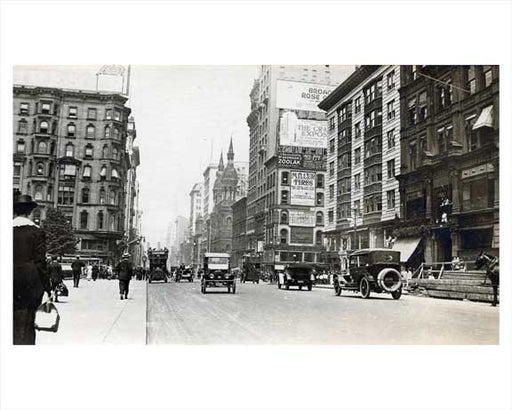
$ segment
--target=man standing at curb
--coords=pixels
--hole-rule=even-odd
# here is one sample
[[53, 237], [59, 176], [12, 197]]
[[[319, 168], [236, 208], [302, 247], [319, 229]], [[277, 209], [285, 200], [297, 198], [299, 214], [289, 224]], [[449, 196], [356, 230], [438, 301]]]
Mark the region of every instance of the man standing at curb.
[[132, 265], [129, 259], [130, 255], [128, 253], [124, 253], [122, 258], [116, 267], [116, 271], [118, 275], [119, 282], [120, 298], [121, 300], [128, 299], [129, 285], [133, 272]]
[[73, 272], [73, 276], [74, 288], [78, 288], [80, 277], [82, 272], [82, 268], [86, 265], [83, 261], [81, 261], [79, 256], [77, 256], [75, 261], [71, 264], [71, 267]]

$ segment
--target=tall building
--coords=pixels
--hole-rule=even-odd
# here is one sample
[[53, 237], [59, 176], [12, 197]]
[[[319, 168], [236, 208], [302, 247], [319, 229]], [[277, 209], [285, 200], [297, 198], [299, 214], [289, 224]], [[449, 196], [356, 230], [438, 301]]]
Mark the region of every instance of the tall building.
[[198, 217], [202, 216], [203, 206], [203, 197], [202, 199], [203, 184], [200, 182], [195, 184], [189, 194], [190, 198], [190, 214], [189, 218], [190, 226], [190, 236], [193, 236], [197, 233], [195, 232], [196, 226], [196, 222]]
[[323, 252], [322, 239], [327, 129], [325, 113], [316, 106], [353, 70], [349, 67], [313, 66], [262, 66], [259, 77], [254, 83], [250, 94], [251, 111], [247, 119], [250, 130], [249, 172], [247, 202], [247, 229], [246, 233], [248, 253], [259, 255], [266, 264], [271, 265], [275, 263], [297, 260], [310, 262], [321, 261]]
[[13, 185], [25, 194], [29, 194], [40, 204], [31, 217], [38, 223], [45, 219], [48, 208], [57, 206], [67, 216], [80, 240], [77, 250], [78, 254], [99, 257], [106, 263], [113, 263], [121, 251], [117, 244], [125, 238], [126, 184], [130, 164], [127, 152], [127, 126], [130, 109], [126, 106], [127, 98], [116, 93], [100, 92], [43, 87], [21, 86], [13, 87], [14, 174]]
[[247, 198], [243, 197], [232, 205], [233, 220], [232, 227], [232, 241], [231, 264], [232, 267], [240, 267], [243, 261], [243, 257], [247, 250], [246, 235], [246, 224], [247, 214], [246, 212]]
[[396, 230], [397, 241], [408, 239], [423, 242], [424, 258], [427, 262], [438, 262], [449, 261], [456, 256], [463, 260], [473, 260], [481, 250], [498, 256], [499, 247], [499, 67], [487, 65], [471, 66], [402, 66], [400, 94], [402, 118], [401, 149], [400, 196], [401, 220]]
[[324, 233], [329, 251], [343, 254], [350, 250], [363, 248], [389, 246], [388, 240], [392, 237], [395, 220], [400, 217], [398, 181], [395, 177], [400, 172], [400, 70], [400, 66], [361, 66], [326, 98], [318, 106], [327, 111], [329, 125], [327, 167], [327, 192], [326, 209], [327, 219]]
[[231, 140], [227, 155], [227, 163], [224, 168], [223, 158], [221, 154], [213, 189], [214, 203], [213, 213], [210, 216], [210, 252], [225, 252], [230, 253], [232, 249], [232, 230], [233, 214], [232, 205], [241, 198], [240, 194], [239, 179], [234, 163], [234, 152], [232, 140]]

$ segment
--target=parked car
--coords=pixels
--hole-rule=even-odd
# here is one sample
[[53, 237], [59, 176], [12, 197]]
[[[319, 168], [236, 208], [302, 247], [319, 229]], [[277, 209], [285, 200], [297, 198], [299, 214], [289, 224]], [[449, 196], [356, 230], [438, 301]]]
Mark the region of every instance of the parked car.
[[334, 276], [333, 281], [335, 293], [339, 296], [343, 290], [347, 290], [360, 293], [363, 299], [370, 298], [371, 292], [380, 293], [390, 293], [395, 300], [400, 298], [402, 293], [402, 278], [400, 274], [400, 252], [385, 248], [376, 248], [374, 249], [367, 249], [357, 250], [348, 257], [347, 271]]
[[167, 261], [168, 257], [168, 251], [165, 247], [164, 249], [154, 249], [148, 250], [148, 255], [150, 267], [148, 278], [149, 283], [158, 280], [168, 281], [168, 274], [166, 266]]
[[308, 264], [300, 263], [296, 263], [286, 266], [284, 271], [279, 272], [278, 287], [280, 290], [283, 286], [287, 290], [292, 286], [297, 286], [301, 291], [304, 286], [311, 292], [314, 279], [314, 270], [312, 266]]

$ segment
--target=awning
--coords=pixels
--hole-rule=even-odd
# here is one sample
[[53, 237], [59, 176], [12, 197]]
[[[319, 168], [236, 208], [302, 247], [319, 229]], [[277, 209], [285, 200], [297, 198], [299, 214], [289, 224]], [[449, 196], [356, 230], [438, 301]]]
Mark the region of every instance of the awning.
[[395, 251], [400, 251], [400, 261], [403, 263], [407, 263], [409, 259], [413, 254], [417, 248], [421, 240], [421, 237], [410, 237], [406, 238], [400, 238], [396, 240], [392, 248]]
[[481, 113], [477, 120], [473, 126], [473, 130], [483, 127], [488, 127], [493, 128], [493, 107], [492, 105], [483, 108]]

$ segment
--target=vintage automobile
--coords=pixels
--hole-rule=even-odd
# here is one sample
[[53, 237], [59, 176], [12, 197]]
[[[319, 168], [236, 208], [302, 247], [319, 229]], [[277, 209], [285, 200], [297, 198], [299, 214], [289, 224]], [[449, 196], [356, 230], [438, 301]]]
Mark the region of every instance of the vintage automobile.
[[280, 289], [284, 286], [287, 291], [290, 286], [297, 286], [301, 291], [304, 286], [311, 292], [314, 280], [314, 269], [311, 265], [303, 263], [294, 263], [285, 267], [284, 271], [280, 271], [278, 275], [278, 288]]
[[226, 253], [205, 253], [204, 260], [203, 272], [201, 280], [201, 292], [205, 294], [208, 287], [227, 287], [228, 294], [229, 292], [236, 293], [236, 279], [234, 274], [229, 267], [229, 263], [230, 255]]
[[189, 282], [193, 282], [193, 273], [191, 269], [190, 268], [186, 268], [182, 269], [176, 270], [175, 279], [176, 282], [180, 282], [182, 280], [188, 280]]
[[251, 281], [255, 283], [259, 284], [260, 278], [260, 273], [259, 266], [254, 266], [256, 265], [250, 262], [245, 262], [243, 266], [241, 278], [241, 282], [244, 283], [247, 281]]
[[149, 268], [148, 280], [150, 284], [151, 282], [159, 280], [168, 281], [168, 274], [166, 266], [168, 257], [168, 250], [164, 248], [165, 249], [152, 249], [148, 250]]
[[400, 298], [402, 293], [402, 279], [400, 273], [400, 252], [385, 248], [377, 248], [373, 249], [365, 249], [357, 250], [348, 257], [348, 261], [347, 270], [334, 276], [333, 282], [335, 293], [339, 296], [343, 290], [359, 292], [364, 299], [370, 298], [370, 292], [381, 293], [390, 293], [395, 300]]

